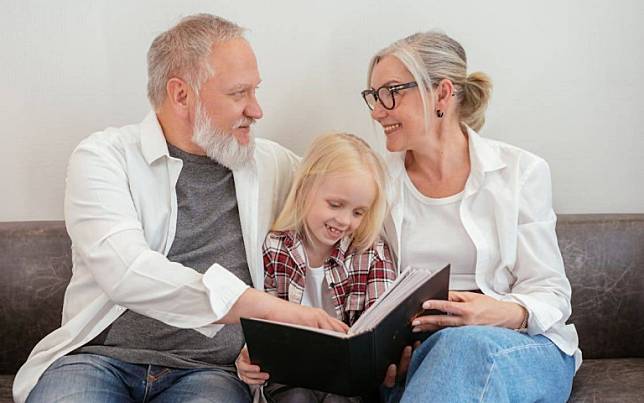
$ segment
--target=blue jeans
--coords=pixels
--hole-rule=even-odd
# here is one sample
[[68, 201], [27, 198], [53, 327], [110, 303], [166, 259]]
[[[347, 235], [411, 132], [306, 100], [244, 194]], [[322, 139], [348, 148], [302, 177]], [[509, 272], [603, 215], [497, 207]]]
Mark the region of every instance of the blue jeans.
[[[547, 338], [541, 335], [533, 336], [500, 327], [482, 326], [467, 326], [443, 329], [433, 334], [413, 353], [401, 402], [565, 402], [570, 395], [575, 369], [574, 358], [563, 353]], [[401, 394], [391, 390], [388, 401], [396, 401]]]
[[251, 402], [249, 388], [233, 374], [224, 370], [208, 368], [188, 369], [167, 368], [150, 365], [132, 364], [108, 357], [94, 354], [77, 354], [60, 357], [45, 371], [27, 399], [27, 403], [38, 402], [99, 402], [103, 403], [134, 402]]

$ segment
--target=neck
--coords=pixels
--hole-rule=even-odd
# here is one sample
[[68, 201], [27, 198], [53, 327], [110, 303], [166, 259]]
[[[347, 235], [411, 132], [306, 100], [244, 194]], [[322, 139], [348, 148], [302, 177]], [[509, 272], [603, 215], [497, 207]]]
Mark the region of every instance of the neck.
[[325, 261], [330, 257], [332, 249], [333, 248], [325, 245], [314, 245], [307, 241], [304, 241], [304, 246], [309, 266], [314, 267], [319, 267], [323, 266]]
[[187, 121], [178, 117], [166, 108], [162, 107], [160, 109], [156, 114], [167, 142], [185, 152], [196, 155], [206, 155], [203, 149], [192, 142], [192, 138], [193, 128], [189, 121]]
[[467, 136], [461, 128], [460, 124], [456, 123], [440, 128], [436, 131], [437, 135], [427, 135], [425, 140], [421, 146], [408, 150], [405, 156], [405, 166], [408, 171], [421, 173], [432, 181], [440, 181], [467, 167], [469, 172], [469, 155], [468, 140]]

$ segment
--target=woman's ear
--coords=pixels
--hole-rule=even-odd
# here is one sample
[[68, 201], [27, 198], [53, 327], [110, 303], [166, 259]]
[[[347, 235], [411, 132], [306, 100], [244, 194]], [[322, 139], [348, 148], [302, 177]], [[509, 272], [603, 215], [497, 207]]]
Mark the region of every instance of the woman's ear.
[[451, 99], [452, 99], [452, 95], [454, 91], [454, 87], [452, 82], [448, 79], [442, 79], [439, 83], [435, 91], [437, 98], [437, 107], [436, 109], [444, 111], [447, 110], [447, 106]]
[[192, 89], [186, 82], [179, 78], [174, 77], [167, 81], [166, 88], [167, 98], [173, 110], [179, 115], [183, 117], [188, 117], [191, 109], [194, 96]]

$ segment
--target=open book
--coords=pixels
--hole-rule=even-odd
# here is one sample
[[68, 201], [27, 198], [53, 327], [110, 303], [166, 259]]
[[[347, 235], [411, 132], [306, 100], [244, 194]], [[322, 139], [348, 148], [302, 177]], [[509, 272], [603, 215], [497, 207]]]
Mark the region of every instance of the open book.
[[411, 331], [411, 322], [417, 316], [435, 313], [422, 310], [422, 303], [429, 299], [448, 299], [450, 269], [449, 265], [437, 271], [406, 269], [382, 296], [356, 321], [347, 334], [297, 325], [243, 317], [241, 323], [252, 363], [259, 365], [262, 371], [270, 373], [270, 381], [348, 396], [355, 396], [369, 393], [382, 382], [388, 365], [399, 361], [403, 348], [418, 339]]

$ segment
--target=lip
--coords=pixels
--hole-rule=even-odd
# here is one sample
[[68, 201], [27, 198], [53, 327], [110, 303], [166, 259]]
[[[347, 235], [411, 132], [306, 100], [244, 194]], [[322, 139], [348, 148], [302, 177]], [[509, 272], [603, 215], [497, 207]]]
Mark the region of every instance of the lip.
[[244, 145], [248, 143], [250, 139], [250, 126], [242, 126], [234, 129], [235, 133], [235, 136], [240, 144]]
[[327, 224], [325, 224], [325, 231], [329, 239], [336, 240], [341, 239], [344, 234], [345, 231], [339, 229], [333, 226], [331, 226]]
[[387, 124], [381, 123], [381, 124], [386, 135], [389, 135], [399, 130], [402, 126], [402, 124], [398, 123]]

